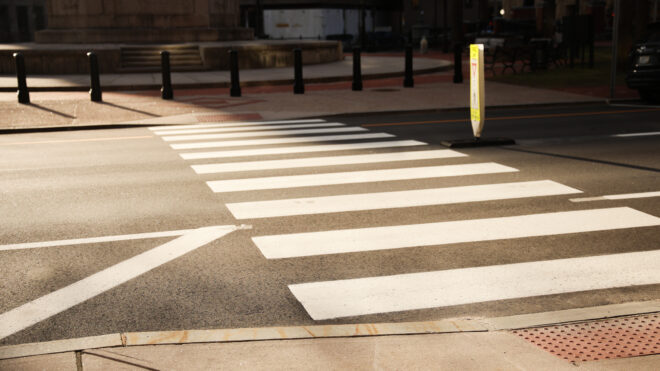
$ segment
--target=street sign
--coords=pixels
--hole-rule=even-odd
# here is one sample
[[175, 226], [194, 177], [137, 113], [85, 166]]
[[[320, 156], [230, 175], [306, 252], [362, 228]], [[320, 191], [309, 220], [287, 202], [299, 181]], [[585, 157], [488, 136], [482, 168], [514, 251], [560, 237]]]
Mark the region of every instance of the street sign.
[[485, 91], [484, 68], [484, 44], [470, 44], [470, 104], [471, 120], [474, 137], [478, 139], [481, 135], [485, 120]]

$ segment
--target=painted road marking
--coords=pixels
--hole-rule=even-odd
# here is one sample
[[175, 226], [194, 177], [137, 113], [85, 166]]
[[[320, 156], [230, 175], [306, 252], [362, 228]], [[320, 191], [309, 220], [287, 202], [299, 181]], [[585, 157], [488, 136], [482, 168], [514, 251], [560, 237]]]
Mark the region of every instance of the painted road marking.
[[590, 201], [613, 200], [630, 199], [643, 198], [660, 197], [660, 191], [651, 192], [633, 193], [628, 194], [608, 195], [595, 197], [581, 198], [575, 198], [569, 200], [572, 202], [586, 202]]
[[153, 131], [166, 130], [193, 129], [200, 128], [230, 127], [250, 126], [271, 125], [285, 124], [306, 123], [325, 122], [325, 120], [319, 119], [302, 119], [300, 120], [291, 120], [269, 121], [240, 122], [212, 123], [184, 125], [166, 125], [150, 127], [148, 128]]
[[94, 274], [88, 277], [0, 315], [0, 339], [4, 338], [66, 310], [177, 258], [224, 236], [238, 228], [234, 226], [216, 226], [196, 229], [175, 239]]
[[519, 170], [495, 163], [479, 163], [473, 164], [435, 166], [393, 169], [344, 172], [300, 175], [223, 180], [206, 182], [215, 193], [254, 190], [276, 189], [329, 185], [362, 183], [401, 180], [418, 179], [499, 173], [514, 172]]
[[286, 129], [318, 128], [323, 127], [341, 127], [347, 125], [340, 123], [329, 123], [323, 122], [321, 123], [298, 124], [271, 126], [252, 126], [221, 128], [199, 129], [177, 130], [156, 131], [154, 134], [159, 135], [169, 135], [190, 134], [213, 133], [234, 132], [257, 131], [261, 130]]
[[154, 232], [134, 234], [108, 236], [61, 240], [26, 243], [0, 245], [0, 251], [15, 250], [39, 248], [64, 246], [86, 244], [99, 243], [130, 240], [168, 237], [179, 236], [190, 232], [194, 230], [175, 230], [171, 231]]
[[300, 137], [280, 138], [259, 139], [241, 140], [232, 140], [209, 142], [205, 142], [178, 144], [169, 145], [175, 150], [186, 149], [213, 148], [222, 147], [252, 146], [257, 145], [277, 144], [300, 143], [312, 143], [317, 142], [340, 141], [366, 139], [378, 139], [395, 137], [394, 135], [385, 133], [368, 133], [364, 134], [356, 134], [334, 135]]
[[660, 226], [660, 218], [626, 207], [560, 212], [517, 216], [408, 225], [367, 228], [253, 237], [253, 241], [267, 259], [272, 259], [393, 249], [422, 246], [429, 246], [564, 234], [653, 226]]
[[460, 157], [467, 157], [467, 155], [451, 150], [431, 150], [427, 151], [416, 151], [354, 155], [335, 156], [295, 159], [227, 163], [195, 165], [191, 166], [197, 174], [204, 174], [245, 171], [266, 170], [298, 168], [358, 164], [419, 160], [451, 158]]
[[620, 134], [612, 135], [612, 137], [630, 137], [649, 136], [655, 136], [660, 135], [660, 132], [643, 132], [639, 133], [634, 133]]
[[184, 159], [188, 160], [217, 158], [245, 157], [249, 156], [270, 155], [304, 153], [334, 151], [355, 150], [364, 149], [391, 148], [427, 145], [427, 143], [414, 140], [398, 140], [396, 141], [357, 143], [339, 144], [314, 145], [308, 146], [283, 147], [241, 150], [231, 150], [208, 152], [184, 153], [179, 155]]
[[580, 191], [549, 180], [468, 186], [432, 189], [333, 196], [236, 203], [225, 204], [236, 219], [248, 219], [339, 212], [399, 208], [485, 201], [582, 193]]
[[351, 316], [451, 306], [482, 302], [520, 298], [660, 283], [660, 250], [511, 264], [366, 278], [289, 285], [290, 290], [314, 320], [321, 320]]
[[282, 130], [258, 131], [232, 133], [208, 134], [183, 135], [167, 136], [162, 137], [163, 140], [168, 142], [175, 141], [201, 140], [214, 139], [226, 139], [252, 137], [269, 136], [282, 136], [289, 135], [312, 134], [337, 133], [350, 132], [364, 132], [369, 130], [361, 127], [342, 127], [336, 128], [332, 128], [322, 128], [304, 129]]

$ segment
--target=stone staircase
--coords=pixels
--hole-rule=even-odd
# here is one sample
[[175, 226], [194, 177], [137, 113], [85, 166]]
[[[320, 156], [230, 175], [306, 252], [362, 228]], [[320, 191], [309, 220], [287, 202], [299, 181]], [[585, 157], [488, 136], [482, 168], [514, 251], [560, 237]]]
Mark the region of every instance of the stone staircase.
[[204, 66], [201, 57], [198, 45], [155, 45], [153, 46], [141, 46], [121, 47], [121, 70], [125, 72], [139, 72], [160, 71], [161, 65], [161, 59], [160, 52], [165, 50], [170, 52], [170, 64], [172, 70], [181, 71], [186, 71], [203, 70]]

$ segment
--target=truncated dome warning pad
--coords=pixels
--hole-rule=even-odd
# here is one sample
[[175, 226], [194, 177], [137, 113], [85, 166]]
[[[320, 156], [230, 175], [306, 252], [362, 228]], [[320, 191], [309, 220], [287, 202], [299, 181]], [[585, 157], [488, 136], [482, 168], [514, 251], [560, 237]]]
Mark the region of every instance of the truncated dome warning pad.
[[600, 321], [538, 328], [534, 328], [512, 331], [517, 335], [545, 350], [568, 361], [587, 361], [648, 355], [660, 353], [660, 314], [652, 314], [618, 318]]

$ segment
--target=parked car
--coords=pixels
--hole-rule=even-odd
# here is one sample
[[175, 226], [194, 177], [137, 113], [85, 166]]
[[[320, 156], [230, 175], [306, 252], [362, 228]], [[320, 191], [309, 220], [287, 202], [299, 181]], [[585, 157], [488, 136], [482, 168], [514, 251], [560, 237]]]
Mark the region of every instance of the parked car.
[[646, 101], [653, 102], [660, 102], [660, 27], [660, 23], [657, 23], [649, 26], [650, 33], [643, 40], [634, 47], [630, 55], [631, 59], [626, 81], [629, 88], [638, 90], [641, 98]]

